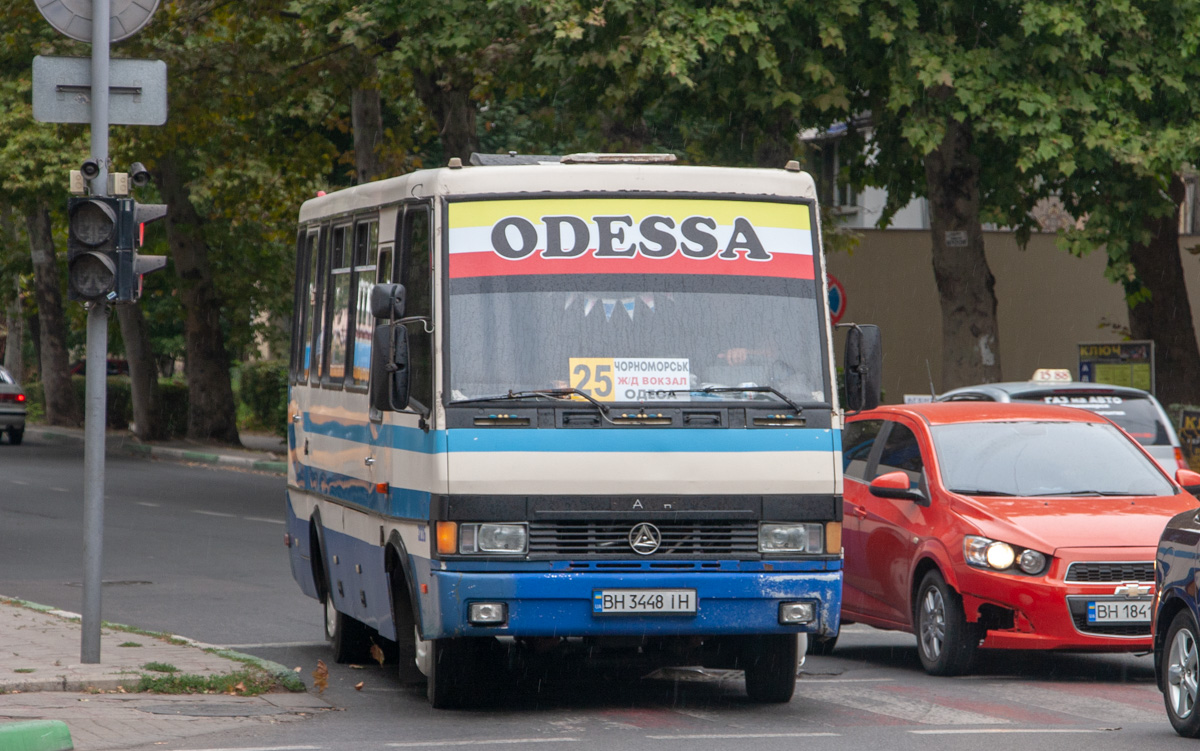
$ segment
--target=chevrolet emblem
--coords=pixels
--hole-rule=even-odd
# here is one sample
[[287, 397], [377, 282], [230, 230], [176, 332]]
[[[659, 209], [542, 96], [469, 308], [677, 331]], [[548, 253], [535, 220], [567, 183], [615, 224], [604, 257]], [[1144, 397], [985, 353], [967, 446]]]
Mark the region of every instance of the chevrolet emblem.
[[1130, 599], [1147, 596], [1150, 594], [1151, 587], [1147, 586], [1143, 586], [1136, 582], [1125, 582], [1115, 588], [1114, 593], [1115, 596], [1124, 596]]

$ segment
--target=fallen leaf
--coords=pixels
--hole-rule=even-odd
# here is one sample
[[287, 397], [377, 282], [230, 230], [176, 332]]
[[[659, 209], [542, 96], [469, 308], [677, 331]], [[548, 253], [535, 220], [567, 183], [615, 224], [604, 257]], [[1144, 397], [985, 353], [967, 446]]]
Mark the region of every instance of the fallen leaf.
[[302, 671], [302, 667], [300, 666], [298, 666], [294, 668], [294, 672], [297, 673], [301, 673]]
[[359, 670], [363, 670], [364, 666], [358, 664], [354, 664], [352, 663], [347, 665], [351, 669]]
[[244, 682], [238, 682], [233, 688], [237, 691], [245, 693], [246, 689]]
[[355, 684], [354, 688], [359, 691], [361, 691], [365, 683], [361, 681], [356, 684]]
[[385, 660], [385, 656], [382, 649], [376, 644], [372, 642], [370, 650], [370, 656], [374, 659], [382, 666]]
[[312, 674], [314, 686], [318, 689], [320, 694], [328, 687], [328, 670], [326, 665], [322, 660], [318, 660], [317, 667]]

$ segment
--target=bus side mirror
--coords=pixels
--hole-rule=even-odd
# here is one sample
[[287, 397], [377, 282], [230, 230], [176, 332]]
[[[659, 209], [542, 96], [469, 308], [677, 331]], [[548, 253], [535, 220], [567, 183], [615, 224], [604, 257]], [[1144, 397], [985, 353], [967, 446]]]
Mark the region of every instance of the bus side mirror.
[[844, 367], [847, 401], [847, 409], [852, 412], [872, 409], [879, 405], [881, 398], [882, 347], [879, 326], [851, 324], [847, 333], [845, 348]]
[[371, 313], [376, 320], [392, 320], [404, 317], [406, 298], [406, 291], [403, 285], [391, 283], [375, 284], [371, 291], [370, 302]]
[[[370, 403], [372, 408], [382, 411], [405, 410], [409, 406], [410, 388], [409, 346], [407, 328], [404, 324], [378, 323], [374, 329], [371, 357]], [[402, 289], [401, 285], [391, 285]]]

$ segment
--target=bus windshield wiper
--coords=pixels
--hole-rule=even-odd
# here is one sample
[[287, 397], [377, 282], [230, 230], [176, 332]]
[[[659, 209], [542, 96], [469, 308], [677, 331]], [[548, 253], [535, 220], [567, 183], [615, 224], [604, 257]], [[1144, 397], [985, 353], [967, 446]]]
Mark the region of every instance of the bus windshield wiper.
[[596, 399], [586, 392], [576, 388], [557, 388], [539, 390], [510, 391], [504, 394], [476, 397], [451, 401], [450, 404], [456, 405], [492, 401], [514, 400], [538, 398], [564, 398], [575, 394], [596, 406], [606, 418], [609, 412], [609, 407]]
[[775, 396], [792, 408], [796, 416], [803, 415], [803, 408], [796, 402], [777, 389], [772, 386], [752, 385], [750, 386], [727, 387], [721, 386], [709, 386], [696, 389], [680, 389], [668, 390], [660, 393], [676, 394], [697, 393], [733, 393], [742, 392], [769, 393]]

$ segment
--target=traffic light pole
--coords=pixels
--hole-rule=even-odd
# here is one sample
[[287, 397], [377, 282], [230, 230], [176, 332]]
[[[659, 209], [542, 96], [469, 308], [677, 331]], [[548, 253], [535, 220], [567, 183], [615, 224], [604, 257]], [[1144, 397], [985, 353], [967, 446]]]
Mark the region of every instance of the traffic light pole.
[[[101, 624], [102, 564], [105, 470], [105, 445], [108, 305], [103, 299], [88, 304], [86, 352], [87, 358], [84, 466], [84, 565], [81, 654], [81, 663], [99, 664], [101, 649]], [[95, 196], [106, 196], [108, 175], [109, 86], [110, 56], [111, 0], [92, 0], [91, 115], [90, 135], [91, 155], [99, 164], [99, 174], [92, 180], [91, 193]]]

